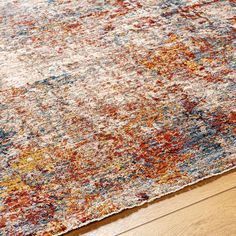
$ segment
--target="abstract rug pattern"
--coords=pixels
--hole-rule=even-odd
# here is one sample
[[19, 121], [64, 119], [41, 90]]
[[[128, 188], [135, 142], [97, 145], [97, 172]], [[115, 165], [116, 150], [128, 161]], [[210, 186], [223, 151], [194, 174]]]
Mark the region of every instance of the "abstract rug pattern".
[[236, 167], [236, 129], [235, 36], [235, 0], [61, 0], [0, 0], [0, 188], [0, 236], [40, 235], [45, 236], [58, 235], [125, 209], [139, 205], [208, 177], [222, 173]]

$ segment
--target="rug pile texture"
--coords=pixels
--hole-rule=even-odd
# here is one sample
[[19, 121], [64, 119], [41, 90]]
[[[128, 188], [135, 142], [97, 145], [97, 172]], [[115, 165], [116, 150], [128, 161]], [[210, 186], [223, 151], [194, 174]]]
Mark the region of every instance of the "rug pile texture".
[[236, 113], [235, 48], [234, 42], [235, 32], [235, 0], [74, 0], [0, 0], [0, 236], [43, 236], [58, 235], [125, 209], [136, 206], [187, 186], [208, 177], [228, 171], [236, 166]]

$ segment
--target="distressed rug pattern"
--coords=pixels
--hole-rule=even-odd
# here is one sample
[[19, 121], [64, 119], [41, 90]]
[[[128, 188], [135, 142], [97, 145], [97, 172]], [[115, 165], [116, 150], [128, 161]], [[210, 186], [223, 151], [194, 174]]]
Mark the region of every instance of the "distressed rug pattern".
[[0, 0], [0, 203], [0, 236], [40, 235], [45, 236], [58, 235], [125, 209], [136, 206], [187, 186], [208, 177], [222, 173], [236, 166], [235, 143], [236, 125], [235, 72], [234, 48], [235, 0], [228, 0], [92, 0]]

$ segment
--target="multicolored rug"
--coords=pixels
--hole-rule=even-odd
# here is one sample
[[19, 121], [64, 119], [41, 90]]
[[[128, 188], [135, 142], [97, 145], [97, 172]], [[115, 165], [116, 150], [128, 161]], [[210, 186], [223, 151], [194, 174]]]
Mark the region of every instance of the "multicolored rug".
[[125, 209], [136, 206], [187, 186], [208, 177], [228, 171], [236, 166], [236, 113], [235, 48], [233, 42], [235, 34], [235, 0], [53, 0], [0, 0], [0, 140], [0, 236], [8, 236], [39, 235], [43, 236], [58, 235]]

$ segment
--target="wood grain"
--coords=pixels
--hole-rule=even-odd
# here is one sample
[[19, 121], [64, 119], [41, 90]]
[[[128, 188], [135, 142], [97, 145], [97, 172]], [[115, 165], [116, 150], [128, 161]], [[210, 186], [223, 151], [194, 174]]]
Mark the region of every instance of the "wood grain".
[[164, 217], [158, 219], [134, 229], [119, 235], [122, 236], [190, 236], [232, 236], [236, 235], [236, 188], [234, 188], [218, 195], [212, 197], [183, 209]]
[[225, 191], [235, 186], [236, 186], [236, 171], [232, 171], [220, 176], [210, 178], [192, 186], [187, 187], [184, 189], [175, 193], [165, 196], [160, 199], [142, 206], [133, 208], [112, 216], [98, 222], [95, 222], [88, 225], [77, 230], [67, 233], [66, 236], [77, 236], [81, 235], [88, 236], [113, 236], [119, 234], [128, 230], [146, 223], [155, 219], [171, 213], [207, 198], [215, 195], [223, 191]]

